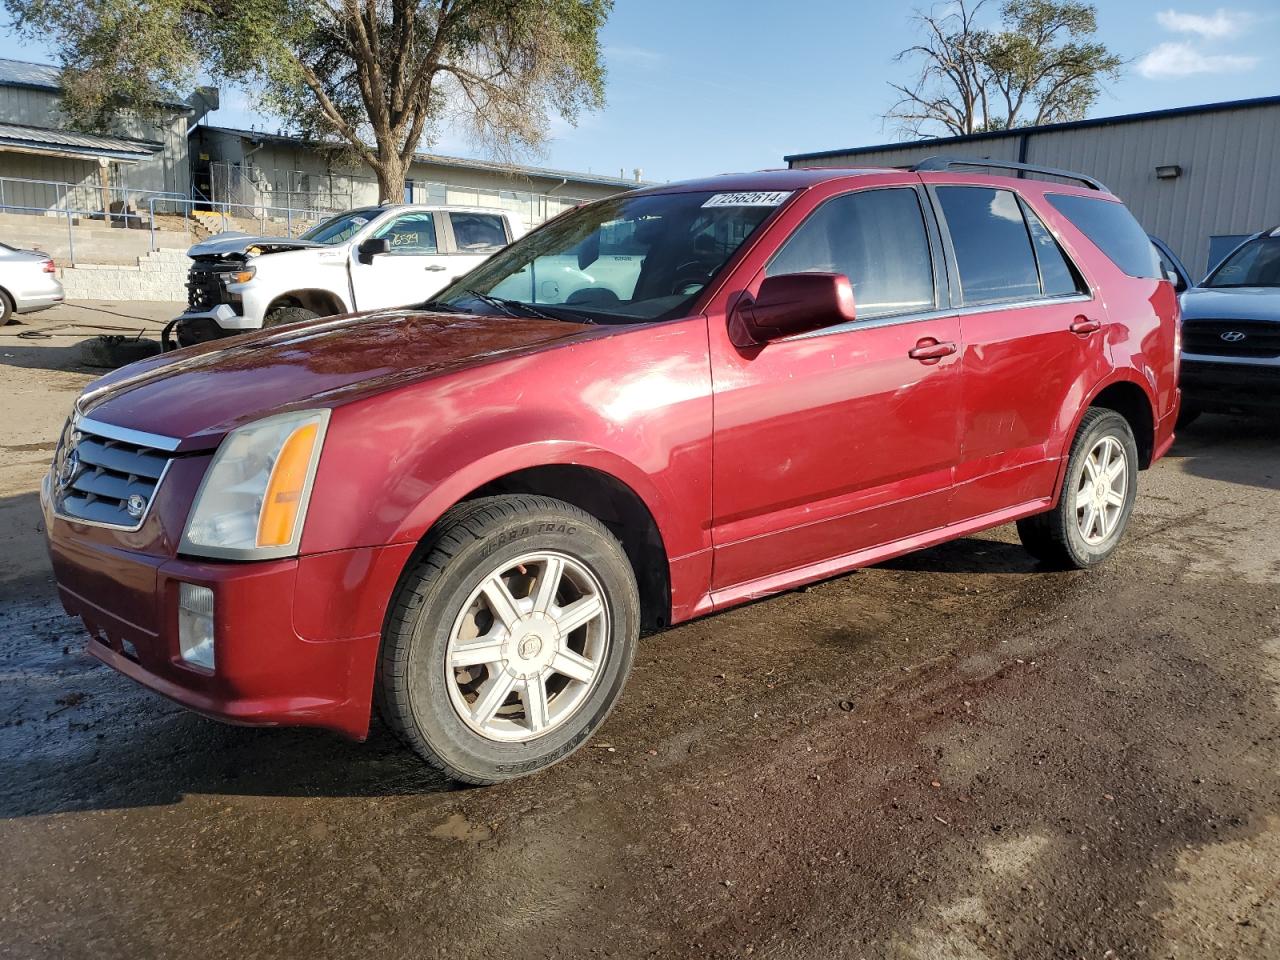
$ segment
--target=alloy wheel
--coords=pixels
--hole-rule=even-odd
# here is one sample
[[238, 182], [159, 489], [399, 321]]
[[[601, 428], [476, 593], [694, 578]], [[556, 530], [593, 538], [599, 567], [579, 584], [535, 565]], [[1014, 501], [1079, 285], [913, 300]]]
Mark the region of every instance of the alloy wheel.
[[1097, 546], [1107, 540], [1115, 530], [1123, 514], [1128, 482], [1128, 462], [1125, 450], [1119, 439], [1108, 435], [1098, 440], [1084, 460], [1076, 493], [1075, 505], [1078, 528], [1083, 540], [1091, 546]]
[[598, 579], [584, 564], [562, 553], [541, 552], [521, 556], [490, 571], [471, 593], [450, 633], [444, 667], [452, 705], [466, 725], [489, 740], [520, 743], [540, 737], [562, 726], [588, 697], [606, 662], [609, 640], [608, 608]]

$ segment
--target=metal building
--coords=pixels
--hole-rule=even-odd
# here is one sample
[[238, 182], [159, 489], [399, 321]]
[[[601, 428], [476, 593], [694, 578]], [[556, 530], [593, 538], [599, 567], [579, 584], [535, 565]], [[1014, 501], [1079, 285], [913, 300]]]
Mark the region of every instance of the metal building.
[[1126, 202], [1147, 231], [1164, 239], [1199, 280], [1209, 267], [1247, 235], [1280, 223], [1280, 95], [972, 135], [793, 154], [784, 158], [790, 167], [907, 166], [933, 155], [1016, 161], [1077, 171], [1097, 177]]
[[[378, 203], [378, 185], [371, 168], [335, 145], [307, 141], [300, 137], [201, 124], [191, 128], [190, 137], [194, 196], [216, 203], [229, 203], [250, 207], [338, 210]], [[585, 173], [417, 152], [407, 173], [404, 202], [466, 204], [512, 210], [530, 227], [584, 201], [606, 197], [644, 185], [637, 169], [632, 177]]]

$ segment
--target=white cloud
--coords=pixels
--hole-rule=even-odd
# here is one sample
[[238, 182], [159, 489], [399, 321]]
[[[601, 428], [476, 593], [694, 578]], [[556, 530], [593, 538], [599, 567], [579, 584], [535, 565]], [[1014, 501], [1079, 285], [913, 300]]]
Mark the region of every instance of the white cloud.
[[644, 69], [653, 69], [660, 65], [665, 59], [664, 55], [660, 52], [633, 46], [617, 46], [611, 45], [603, 48], [603, 54], [608, 62], [634, 66]]
[[1147, 79], [1163, 79], [1201, 74], [1244, 72], [1251, 69], [1259, 62], [1258, 56], [1230, 54], [1205, 54], [1187, 42], [1168, 42], [1157, 45], [1137, 62], [1137, 72]]
[[1254, 17], [1248, 12], [1220, 8], [1209, 15], [1185, 13], [1170, 9], [1157, 13], [1157, 21], [1161, 27], [1172, 32], [1195, 34], [1203, 38], [1220, 39], [1237, 35], [1253, 21]]

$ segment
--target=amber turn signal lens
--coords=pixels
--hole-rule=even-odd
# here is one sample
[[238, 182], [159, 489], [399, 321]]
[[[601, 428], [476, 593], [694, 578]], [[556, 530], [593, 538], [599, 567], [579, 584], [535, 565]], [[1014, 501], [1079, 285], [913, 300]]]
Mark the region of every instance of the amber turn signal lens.
[[245, 283], [252, 279], [256, 272], [256, 268], [250, 268], [228, 274], [229, 282], [236, 283]]
[[297, 428], [287, 439], [273, 468], [260, 513], [256, 541], [258, 547], [285, 546], [292, 541], [306, 483], [313, 452], [319, 429], [317, 423], [309, 423]]

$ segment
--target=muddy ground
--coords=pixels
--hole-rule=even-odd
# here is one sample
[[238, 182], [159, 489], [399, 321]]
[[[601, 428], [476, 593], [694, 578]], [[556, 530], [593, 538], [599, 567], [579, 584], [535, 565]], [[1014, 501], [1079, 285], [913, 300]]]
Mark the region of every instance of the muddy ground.
[[438, 957], [1095, 958], [1276, 958], [1280, 943], [1280, 425], [1208, 416], [1184, 433], [1171, 456], [1145, 475], [1126, 546], [1104, 569], [1066, 575], [1036, 569], [1007, 527], [646, 638], [623, 702], [594, 742], [562, 765], [527, 780], [487, 789], [457, 789], [433, 776], [378, 727], [366, 745], [319, 733], [230, 728], [186, 713], [86, 658], [80, 631], [55, 604], [41, 547], [34, 491], [71, 397], [89, 377], [62, 341], [17, 341], [8, 330], [0, 339], [6, 418], [0, 430], [0, 957]]

